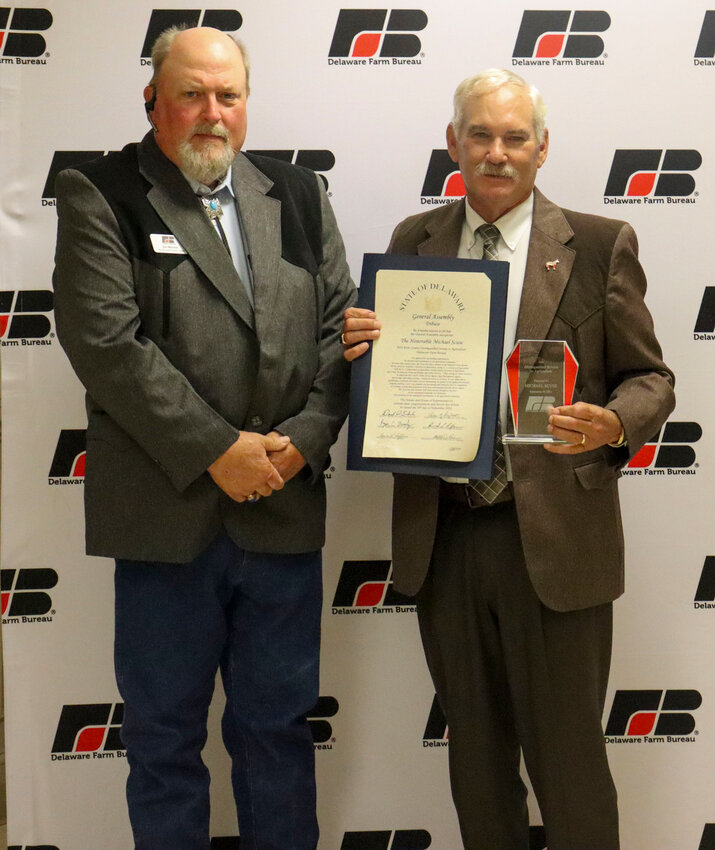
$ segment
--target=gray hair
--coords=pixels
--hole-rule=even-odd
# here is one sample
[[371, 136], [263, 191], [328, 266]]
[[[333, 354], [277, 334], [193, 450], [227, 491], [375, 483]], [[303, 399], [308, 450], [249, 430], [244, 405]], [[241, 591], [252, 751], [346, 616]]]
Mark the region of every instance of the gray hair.
[[458, 135], [463, 128], [464, 110], [467, 99], [472, 96], [482, 96], [490, 93], [506, 85], [510, 85], [525, 89], [531, 100], [533, 108], [533, 115], [532, 122], [535, 135], [540, 145], [544, 141], [546, 122], [547, 107], [540, 93], [537, 88], [529, 84], [520, 76], [508, 70], [490, 68], [476, 75], [463, 80], [456, 89], [454, 96], [454, 112], [451, 124]]
[[[151, 59], [153, 73], [149, 85], [156, 89], [162, 66], [168, 55], [175, 39], [179, 33], [190, 28], [185, 25], [168, 27], [157, 38], [152, 48]], [[246, 72], [246, 93], [250, 91], [249, 81], [250, 67], [250, 61], [245, 44], [228, 33], [224, 33], [229, 39], [235, 43], [240, 52]]]

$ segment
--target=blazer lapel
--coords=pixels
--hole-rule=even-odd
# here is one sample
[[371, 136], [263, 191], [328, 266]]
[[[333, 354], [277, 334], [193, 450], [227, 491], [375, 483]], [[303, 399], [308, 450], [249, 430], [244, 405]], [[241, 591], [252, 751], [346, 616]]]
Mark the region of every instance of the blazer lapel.
[[231, 259], [209, 219], [201, 209], [200, 203], [181, 173], [159, 150], [152, 136], [148, 134], [141, 143], [139, 150], [139, 166], [142, 174], [153, 184], [147, 195], [148, 200], [193, 261], [239, 316], [249, 327], [254, 328], [254, 315], [250, 301]]
[[263, 339], [271, 338], [267, 332], [272, 322], [281, 322], [283, 318], [279, 310], [274, 309], [275, 301], [279, 294], [280, 285], [281, 229], [281, 202], [267, 195], [273, 184], [271, 180], [251, 164], [243, 155], [239, 154], [233, 164], [232, 180], [247, 244], [247, 249], [254, 279], [254, 309], [257, 334]]
[[517, 339], [546, 339], [571, 272], [576, 253], [564, 244], [574, 235], [559, 207], [548, 200], [535, 188], [533, 219], [516, 334]]
[[459, 245], [464, 218], [464, 200], [457, 203], [451, 204], [442, 208], [444, 214], [434, 219], [427, 224], [428, 236], [424, 241], [417, 246], [417, 255], [456, 257], [459, 249]]

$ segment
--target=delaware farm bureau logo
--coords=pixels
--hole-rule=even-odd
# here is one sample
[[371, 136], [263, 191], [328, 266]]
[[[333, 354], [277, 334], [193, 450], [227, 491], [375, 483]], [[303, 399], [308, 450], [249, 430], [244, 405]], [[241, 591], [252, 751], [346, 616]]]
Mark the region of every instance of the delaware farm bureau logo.
[[715, 286], [707, 286], [705, 289], [694, 329], [694, 340], [698, 341], [707, 340], [715, 340]]
[[696, 741], [697, 732], [695, 718], [692, 713], [702, 705], [702, 695], [696, 690], [657, 690], [620, 690], [616, 692], [605, 731], [606, 743], [691, 743]]
[[431, 154], [421, 192], [421, 205], [441, 205], [449, 203], [465, 195], [466, 191], [464, 181], [457, 165], [451, 158], [447, 149], [433, 149]]
[[320, 696], [315, 706], [306, 715], [313, 739], [315, 750], [332, 750], [335, 739], [330, 721], [337, 713], [339, 709], [339, 704], [336, 698], [331, 696]]
[[701, 575], [695, 595], [693, 605], [695, 610], [715, 610], [715, 556], [706, 556]]
[[426, 850], [432, 846], [432, 837], [428, 831], [421, 829], [399, 829], [393, 830], [355, 831], [346, 832], [339, 850]]
[[42, 192], [42, 207], [56, 207], [55, 179], [58, 173], [64, 169], [81, 165], [103, 156], [108, 152], [105, 151], [55, 151]]
[[227, 32], [234, 32], [241, 27], [243, 20], [241, 15], [237, 10], [229, 9], [154, 9], [151, 15], [141, 53], [141, 66], [151, 65], [151, 51], [154, 43], [159, 35], [166, 29], [173, 26], [183, 26], [188, 28], [197, 26], [212, 27]]
[[417, 34], [427, 27], [428, 19], [424, 11], [417, 9], [340, 9], [329, 52], [328, 65], [351, 65], [363, 66], [390, 65], [422, 65], [421, 41]]
[[593, 66], [605, 66], [604, 42], [600, 35], [610, 27], [611, 21], [610, 15], [603, 11], [537, 10], [526, 10], [523, 14], [513, 53], [512, 65]]
[[696, 204], [695, 181], [691, 173], [699, 168], [702, 163], [702, 155], [695, 149], [617, 149], [615, 153], [604, 193], [604, 204], [658, 205], [673, 204]]
[[63, 429], [60, 433], [48, 476], [48, 484], [53, 485], [78, 485], [84, 483], [86, 452], [86, 429]]
[[103, 704], [79, 704], [63, 706], [51, 751], [51, 761], [58, 761], [101, 759], [114, 759], [127, 756], [120, 737], [120, 729], [123, 718], [124, 707], [123, 703], [105, 703]]
[[0, 292], [0, 347], [41, 346], [49, 346], [53, 344], [54, 335], [52, 321], [54, 302], [54, 293], [49, 290], [6, 290]]
[[696, 475], [698, 468], [695, 451], [693, 445], [702, 437], [702, 428], [697, 422], [667, 422], [658, 434], [642, 447], [632, 458], [621, 474], [627, 476], [651, 476]]
[[715, 66], [715, 10], [707, 10], [705, 14], [695, 52], [694, 61], [694, 66]]
[[436, 695], [435, 694], [429, 713], [423, 736], [423, 748], [443, 748], [448, 746], [449, 733], [446, 720]]
[[22, 568], [20, 569], [1, 569], [0, 574], [3, 625], [12, 625], [20, 623], [52, 622], [54, 613], [52, 599], [49, 593], [58, 583], [58, 573], [52, 568]]
[[49, 29], [53, 22], [53, 17], [49, 10], [42, 8], [28, 8], [0, 7], [0, 64], [33, 65], [47, 65], [46, 41], [42, 33]]
[[345, 561], [341, 573], [335, 593], [332, 606], [332, 615], [403, 613], [414, 612], [414, 600], [395, 591], [392, 585], [392, 566], [390, 560], [367, 560], [365, 561]]
[[309, 168], [319, 175], [327, 191], [330, 187], [324, 173], [331, 170], [335, 164], [335, 157], [332, 151], [324, 149], [286, 149], [284, 150], [251, 150], [246, 152], [271, 157], [289, 163]]
[[42, 844], [40, 845], [34, 844], [30, 845], [9, 845], [7, 850], [61, 850], [56, 845]]

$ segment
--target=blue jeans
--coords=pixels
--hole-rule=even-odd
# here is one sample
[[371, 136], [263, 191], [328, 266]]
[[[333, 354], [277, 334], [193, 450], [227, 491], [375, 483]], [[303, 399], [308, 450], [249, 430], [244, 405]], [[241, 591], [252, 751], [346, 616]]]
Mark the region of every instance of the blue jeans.
[[227, 700], [222, 725], [224, 743], [232, 760], [232, 784], [237, 807], [242, 850], [315, 850], [317, 843], [313, 741], [305, 716], [317, 701], [322, 587], [320, 551], [292, 556], [246, 552], [222, 534], [189, 565], [117, 560], [115, 576], [116, 601], [115, 664], [118, 687], [125, 704], [122, 738], [130, 766], [127, 797], [136, 850], [209, 850], [209, 773], [201, 758], [216, 672], [220, 668]]

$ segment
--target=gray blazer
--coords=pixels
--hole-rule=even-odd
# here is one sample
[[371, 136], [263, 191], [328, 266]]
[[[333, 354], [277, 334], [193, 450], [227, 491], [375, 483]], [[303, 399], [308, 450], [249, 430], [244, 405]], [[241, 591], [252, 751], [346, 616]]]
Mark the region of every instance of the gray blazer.
[[[355, 298], [340, 234], [321, 182], [311, 173], [318, 186], [315, 205], [302, 220], [319, 235], [320, 255], [315, 269], [303, 268], [285, 248], [286, 236], [293, 242], [304, 234], [284, 231], [286, 215], [269, 178], [241, 153], [234, 160], [232, 178], [254, 274], [253, 308], [231, 260], [185, 179], [148, 134], [141, 143], [79, 170], [66, 170], [57, 177], [58, 234], [54, 280], [57, 335], [87, 392], [86, 538], [88, 554], [183, 563], [198, 555], [223, 527], [241, 547], [257, 551], [292, 553], [318, 549], [324, 542], [325, 493], [322, 474], [347, 410], [347, 372], [340, 340], [343, 312]], [[234, 442], [240, 429], [266, 433], [274, 429], [288, 435], [307, 461], [307, 467], [281, 491], [254, 504], [233, 502], [213, 482], [205, 469]], [[172, 234], [187, 253], [178, 255], [156, 252], [150, 234]]]
[[[664, 363], [644, 299], [646, 280], [637, 258], [637, 240], [631, 227], [624, 222], [560, 209], [535, 189], [533, 221], [517, 328], [517, 339], [560, 339], [568, 342], [580, 364], [574, 401], [581, 400], [615, 410], [624, 425], [628, 446], [621, 451], [606, 447], [576, 455], [552, 455], [539, 446], [519, 445], [510, 446], [514, 494], [526, 563], [533, 585], [543, 604], [558, 611], [575, 610], [611, 601], [623, 593], [623, 539], [617, 485], [621, 467], [658, 431], [674, 406], [673, 375]], [[395, 588], [412, 596], [420, 589], [428, 570], [437, 522], [439, 479], [396, 474], [393, 507], [393, 564]], [[464, 217], [464, 200], [406, 219], [395, 229], [389, 250], [394, 253], [456, 256]], [[558, 260], [555, 270], [547, 270], [546, 262]]]

